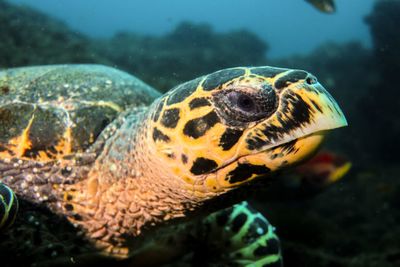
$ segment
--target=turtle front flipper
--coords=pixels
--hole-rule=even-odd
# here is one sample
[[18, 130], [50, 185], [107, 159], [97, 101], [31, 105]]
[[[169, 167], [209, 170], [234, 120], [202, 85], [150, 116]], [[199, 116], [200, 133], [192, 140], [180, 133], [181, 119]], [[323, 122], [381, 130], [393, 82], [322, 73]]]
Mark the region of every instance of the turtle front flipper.
[[13, 224], [14, 221], [18, 212], [18, 206], [19, 208], [18, 200], [15, 194], [9, 187], [4, 184], [0, 182], [0, 232], [4, 231], [6, 229]]
[[[252, 266], [279, 267], [283, 266], [279, 239], [275, 232], [275, 228], [271, 225], [263, 215], [255, 210], [246, 202], [242, 202], [229, 208], [214, 213], [205, 218], [200, 226], [199, 231], [200, 239], [203, 240], [202, 247], [198, 249], [199, 255], [207, 251], [207, 255], [201, 255], [201, 258], [214, 259], [217, 261], [216, 265], [223, 263], [228, 265], [231, 263], [235, 266]], [[198, 259], [200, 256], [194, 256]]]

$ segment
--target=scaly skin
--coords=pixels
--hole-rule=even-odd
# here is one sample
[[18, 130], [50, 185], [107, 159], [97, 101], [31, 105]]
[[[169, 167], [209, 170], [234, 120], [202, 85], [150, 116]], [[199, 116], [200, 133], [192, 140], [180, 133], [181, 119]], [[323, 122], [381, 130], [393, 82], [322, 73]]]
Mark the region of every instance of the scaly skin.
[[[148, 241], [166, 226], [178, 223], [187, 218], [191, 218], [224, 206], [224, 195], [236, 188], [243, 188], [256, 178], [267, 179], [269, 173], [297, 163], [315, 151], [323, 138], [323, 132], [346, 125], [344, 117], [334, 100], [316, 80], [314, 76], [302, 71], [268, 67], [248, 68], [243, 67], [223, 70], [199, 78], [176, 87], [148, 107], [129, 107], [109, 126], [88, 150], [52, 160], [40, 161], [28, 158], [14, 159], [3, 158], [0, 167], [4, 170], [0, 176], [4, 183], [10, 186], [21, 198], [48, 208], [52, 212], [68, 219], [74, 226], [75, 230], [105, 255], [124, 258], [135, 256]], [[268, 255], [260, 259], [256, 257], [250, 259], [268, 262]], [[265, 246], [265, 240], [261, 237], [256, 246]], [[280, 256], [274, 251], [274, 262], [280, 261]]]

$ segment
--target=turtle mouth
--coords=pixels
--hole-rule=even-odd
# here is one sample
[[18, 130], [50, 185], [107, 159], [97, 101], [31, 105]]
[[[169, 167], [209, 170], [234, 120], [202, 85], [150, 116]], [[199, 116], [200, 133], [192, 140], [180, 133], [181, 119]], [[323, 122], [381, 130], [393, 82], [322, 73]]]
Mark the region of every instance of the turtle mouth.
[[[217, 172], [237, 163], [242, 164], [251, 162], [253, 158], [262, 159], [264, 165], [274, 160], [278, 156], [274, 156], [274, 154], [280, 154], [277, 152], [282, 152], [286, 151], [289, 153], [285, 156], [292, 153], [302, 155], [298, 161], [301, 161], [308, 158], [309, 156], [313, 155], [315, 151], [319, 148], [326, 136], [330, 130], [322, 130], [294, 138], [288, 139], [284, 142], [279, 142], [273, 146], [269, 146], [265, 148], [255, 152], [248, 154], [239, 156], [232, 160], [222, 165], [218, 168], [212, 172]], [[289, 165], [289, 161], [290, 160], [286, 159], [283, 165]], [[271, 165], [267, 169], [272, 170]], [[301, 153], [299, 153], [300, 149], [302, 150]], [[269, 158], [268, 155], [272, 155]]]
[[239, 186], [244, 183], [250, 182], [255, 179], [261, 177], [268, 177], [268, 173], [284, 168], [295, 165], [311, 157], [318, 149], [324, 138], [326, 131], [320, 131], [288, 140], [262, 150], [245, 155], [238, 156], [237, 158], [222, 165], [210, 173], [204, 175], [200, 183], [202, 186], [196, 189], [206, 192], [215, 192], [222, 191]]
[[279, 148], [286, 147], [290, 144], [292, 144], [293, 146], [294, 142], [296, 142], [302, 140], [307, 140], [314, 137], [320, 137], [322, 143], [323, 140], [330, 130], [322, 130], [320, 131], [311, 133], [306, 135], [291, 139], [289, 139], [284, 142], [277, 143], [276, 145], [269, 147], [266, 148], [260, 151], [254, 153], [253, 155], [261, 154], [278, 149]]
[[248, 183], [257, 178], [264, 178], [269, 177], [269, 173], [276, 171], [285, 167], [291, 166], [314, 155], [324, 138], [326, 131], [320, 131], [288, 140], [286, 142], [275, 145], [256, 152], [239, 156], [232, 160], [211, 171], [200, 176], [195, 185], [191, 185], [191, 189], [202, 194], [214, 194], [218, 192], [225, 192], [230, 189], [237, 187], [244, 183]]

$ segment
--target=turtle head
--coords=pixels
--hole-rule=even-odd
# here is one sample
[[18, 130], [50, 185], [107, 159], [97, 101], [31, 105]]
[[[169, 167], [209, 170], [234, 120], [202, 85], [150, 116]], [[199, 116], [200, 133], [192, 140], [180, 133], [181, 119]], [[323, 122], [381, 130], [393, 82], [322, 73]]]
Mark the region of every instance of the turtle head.
[[184, 182], [197, 194], [218, 194], [262, 176], [301, 161], [311, 155], [318, 147], [327, 131], [347, 125], [344, 115], [335, 101], [314, 76], [304, 71], [267, 67], [225, 69], [180, 85], [172, 90], [156, 103], [152, 117], [152, 140], [160, 157], [170, 168], [173, 174]]

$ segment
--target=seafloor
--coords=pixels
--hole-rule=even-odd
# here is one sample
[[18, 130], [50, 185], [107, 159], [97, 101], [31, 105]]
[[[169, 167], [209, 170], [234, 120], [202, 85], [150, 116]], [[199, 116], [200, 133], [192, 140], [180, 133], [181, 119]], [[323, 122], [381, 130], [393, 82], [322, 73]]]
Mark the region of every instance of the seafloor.
[[208, 25], [198, 25], [187, 22], [181, 24], [171, 32], [161, 37], [144, 36], [129, 32], [120, 33], [109, 39], [95, 40], [71, 30], [61, 22], [29, 8], [17, 7], [0, 0], [0, 68], [33, 65], [63, 63], [98, 63], [110, 65], [130, 72], [164, 92], [180, 82], [223, 68], [244, 65], [275, 65], [283, 67], [302, 68], [313, 72], [335, 97], [343, 109], [349, 122], [349, 127], [336, 131], [325, 145], [331, 150], [347, 156], [353, 162], [353, 168], [345, 178], [318, 195], [311, 198], [270, 202], [256, 196], [253, 202], [277, 228], [283, 242], [285, 266], [360, 267], [389, 267], [400, 266], [400, 153], [400, 125], [398, 116], [400, 103], [399, 83], [400, 57], [400, 35], [398, 29], [400, 22], [400, 0], [377, 1], [373, 11], [364, 21], [369, 25], [374, 47], [370, 50], [355, 42], [345, 44], [327, 43], [308, 55], [291, 57], [273, 61], [268, 59], [268, 45], [250, 31], [241, 30], [223, 34], [217, 33]]

